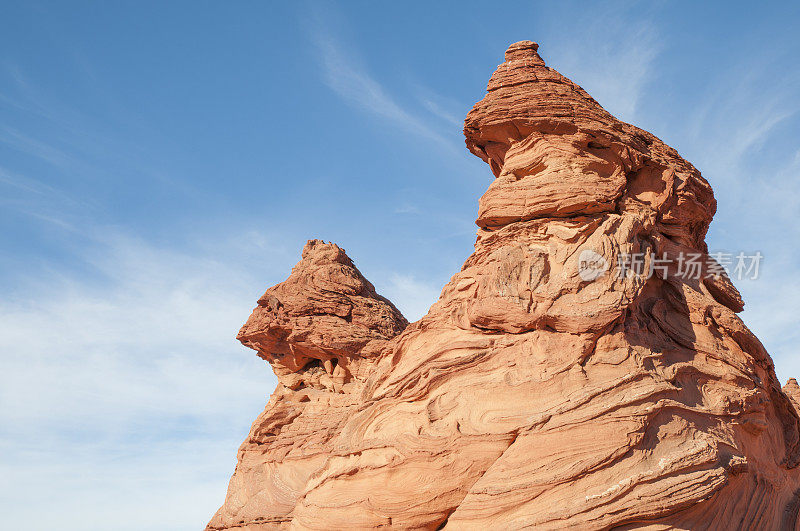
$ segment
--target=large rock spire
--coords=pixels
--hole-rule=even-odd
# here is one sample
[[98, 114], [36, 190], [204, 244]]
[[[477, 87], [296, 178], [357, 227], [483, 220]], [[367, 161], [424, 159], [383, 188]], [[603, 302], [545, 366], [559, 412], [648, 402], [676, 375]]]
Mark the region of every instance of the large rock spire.
[[227, 498], [207, 529], [411, 529], [626, 528], [797, 529], [800, 506], [800, 419], [795, 409], [800, 391], [795, 381], [781, 391], [768, 353], [738, 317], [743, 301], [722, 268], [707, 253], [705, 237], [716, 207], [711, 187], [698, 170], [655, 136], [616, 119], [579, 87], [544, 64], [535, 42], [513, 43], [490, 80], [485, 97], [468, 113], [464, 130], [468, 149], [488, 163], [495, 177], [479, 204], [476, 248], [423, 319], [409, 325], [389, 301], [379, 296], [338, 246], [311, 241], [289, 279], [266, 293], [238, 337], [272, 364], [281, 381], [242, 447]]

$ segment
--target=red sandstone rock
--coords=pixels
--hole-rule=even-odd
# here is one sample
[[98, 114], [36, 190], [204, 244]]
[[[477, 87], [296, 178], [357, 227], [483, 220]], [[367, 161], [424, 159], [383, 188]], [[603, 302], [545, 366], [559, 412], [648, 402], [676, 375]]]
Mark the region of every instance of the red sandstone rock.
[[[705, 235], [716, 208], [711, 188], [695, 168], [653, 135], [615, 119], [579, 87], [545, 65], [534, 42], [514, 43], [490, 81], [487, 94], [466, 117], [465, 132], [468, 149], [489, 163], [496, 178], [480, 201], [476, 248], [424, 318], [409, 326], [393, 305], [378, 295], [337, 246], [310, 241], [289, 280], [267, 291], [238, 337], [271, 363], [281, 382], [242, 446], [226, 500], [207, 529], [327, 529], [392, 527], [416, 529], [618, 528], [798, 529], [800, 478], [800, 420], [796, 411], [800, 389], [794, 380], [781, 390], [767, 351], [736, 315], [744, 306], [737, 290], [706, 254]], [[614, 275], [621, 257], [639, 253], [646, 257], [643, 270]], [[698, 277], [681, 274], [681, 253], [699, 255], [703, 265]], [[585, 276], [589, 261], [597, 274]]]
[[306, 387], [342, 391], [344, 386], [359, 377], [363, 379], [376, 357], [392, 338], [401, 333], [408, 323], [398, 310], [386, 299], [378, 295], [373, 287], [356, 268], [340, 247], [311, 239], [303, 249], [302, 258], [286, 281], [268, 290], [258, 301], [259, 305], [236, 337], [245, 345], [257, 351], [261, 357], [270, 362], [282, 385], [294, 390]]
[[800, 412], [800, 386], [795, 378], [790, 378], [787, 383], [783, 388], [783, 392], [789, 397], [793, 405], [798, 412]]

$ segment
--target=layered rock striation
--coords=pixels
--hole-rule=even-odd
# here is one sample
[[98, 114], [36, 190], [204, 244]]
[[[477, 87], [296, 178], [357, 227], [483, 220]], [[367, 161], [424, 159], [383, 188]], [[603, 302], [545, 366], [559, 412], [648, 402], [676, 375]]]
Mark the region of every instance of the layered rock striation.
[[[631, 528], [796, 529], [800, 510], [800, 419], [796, 410], [800, 389], [794, 381], [782, 391], [768, 353], [737, 315], [744, 303], [722, 268], [708, 255], [705, 237], [716, 207], [711, 186], [693, 166], [655, 136], [614, 118], [583, 90], [544, 63], [533, 41], [513, 44], [489, 82], [486, 96], [468, 113], [464, 130], [468, 149], [487, 162], [496, 177], [479, 202], [476, 248], [424, 318], [410, 325], [390, 302], [379, 296], [338, 246], [311, 240], [288, 280], [266, 291], [238, 338], [272, 364], [280, 383], [241, 448], [225, 502], [208, 525], [209, 530], [326, 529], [394, 527], [405, 529]], [[689, 275], [686, 256], [697, 257]], [[641, 257], [636, 268], [629, 257]]]

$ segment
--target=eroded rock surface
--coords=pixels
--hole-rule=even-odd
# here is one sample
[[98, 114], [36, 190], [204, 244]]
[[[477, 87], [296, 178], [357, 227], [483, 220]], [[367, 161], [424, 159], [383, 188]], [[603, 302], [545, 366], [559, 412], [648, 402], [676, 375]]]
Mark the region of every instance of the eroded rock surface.
[[237, 338], [271, 364], [282, 385], [295, 391], [306, 387], [343, 392], [346, 384], [365, 377], [376, 357], [408, 324], [400, 312], [386, 299], [378, 295], [370, 282], [365, 279], [342, 249], [333, 244], [311, 239], [303, 249], [302, 258], [286, 281], [268, 290], [258, 301], [258, 306], [240, 331]]
[[[281, 382], [242, 446], [226, 500], [207, 529], [475, 529], [560, 528], [797, 529], [800, 509], [800, 421], [796, 410], [800, 389], [795, 381], [782, 390], [768, 353], [738, 317], [744, 302], [726, 275], [707, 254], [705, 236], [716, 206], [710, 185], [693, 166], [653, 135], [615, 119], [582, 89], [544, 64], [533, 42], [514, 43], [489, 82], [487, 94], [468, 114], [464, 130], [468, 148], [488, 163], [496, 177], [480, 201], [476, 248], [423, 319], [410, 325], [388, 301], [379, 296], [338, 246], [310, 241], [289, 280], [267, 291], [238, 337], [272, 365]], [[635, 255], [643, 256], [642, 268], [618, 274], [618, 264]], [[684, 255], [700, 256], [698, 275], [687, 275]], [[585, 275], [587, 259], [595, 274]]]
[[796, 410], [800, 413], [800, 386], [795, 378], [790, 378], [787, 382], [787, 384], [783, 387], [783, 391], [789, 398]]

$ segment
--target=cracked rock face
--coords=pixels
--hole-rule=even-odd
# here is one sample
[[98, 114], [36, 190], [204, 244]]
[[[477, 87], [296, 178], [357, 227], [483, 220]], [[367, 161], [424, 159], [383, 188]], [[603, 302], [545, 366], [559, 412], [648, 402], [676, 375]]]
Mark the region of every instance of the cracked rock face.
[[[393, 527], [409, 529], [624, 528], [797, 529], [800, 510], [800, 422], [797, 411], [800, 389], [793, 379], [782, 391], [768, 353], [736, 314], [744, 308], [738, 291], [707, 255], [705, 236], [716, 206], [710, 185], [693, 166], [653, 135], [615, 119], [582, 89], [545, 65], [534, 42], [512, 44], [488, 85], [487, 95], [468, 113], [464, 130], [468, 149], [488, 163], [495, 177], [479, 204], [476, 248], [424, 318], [410, 326], [391, 303], [379, 295], [338, 246], [311, 240], [288, 280], [267, 291], [238, 337], [272, 365], [280, 383], [241, 448], [225, 502], [208, 525], [208, 530], [327, 529]], [[696, 254], [704, 258], [700, 276], [682, 275], [678, 255]], [[643, 270], [612, 274], [623, 256], [643, 255]]]

